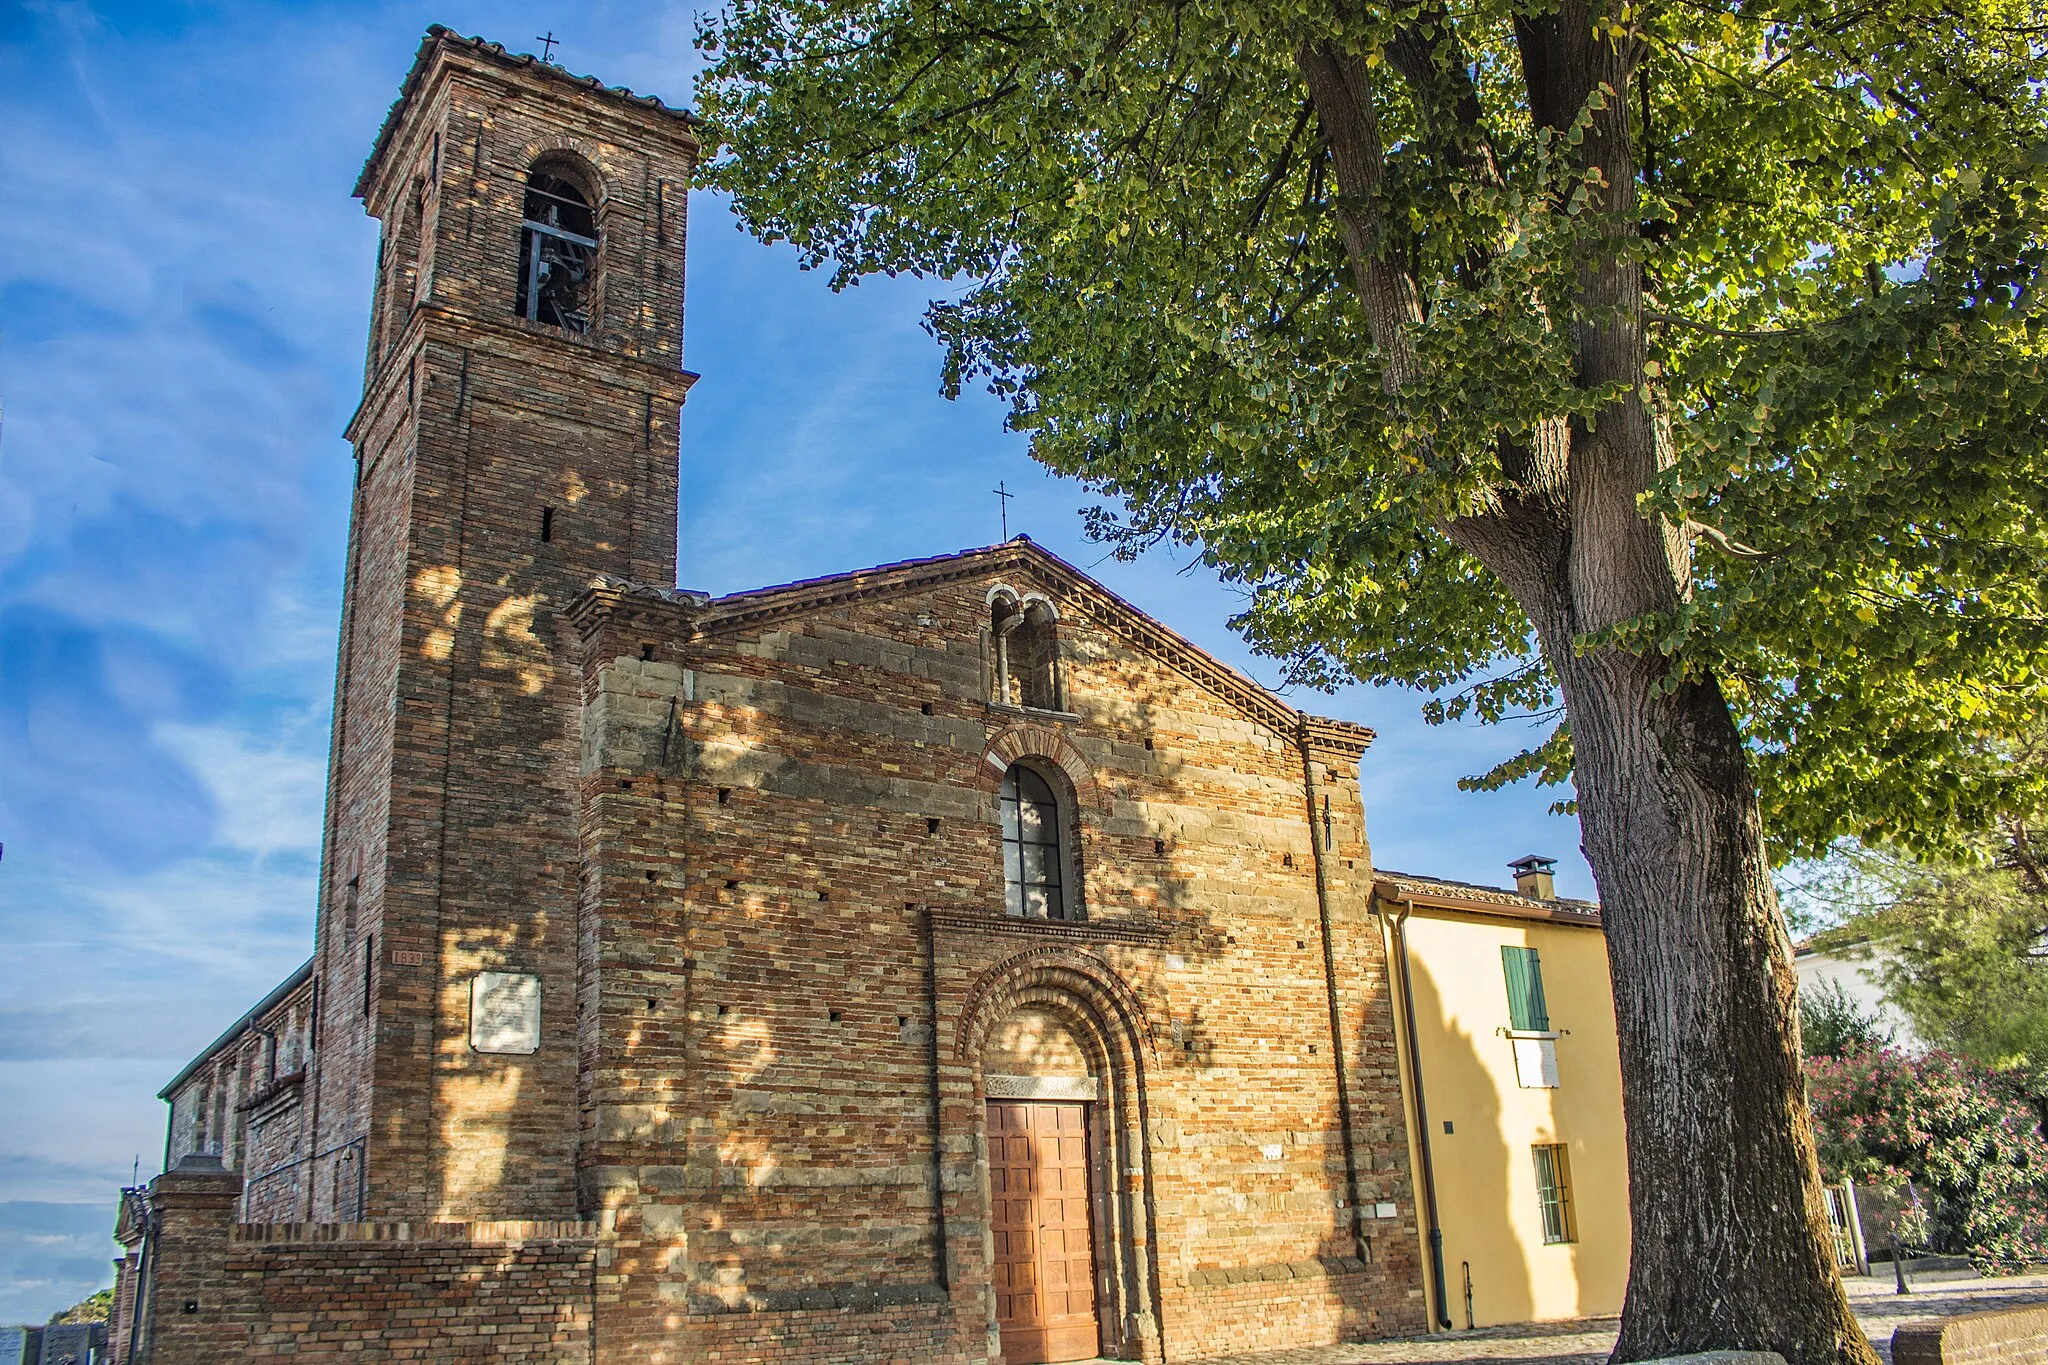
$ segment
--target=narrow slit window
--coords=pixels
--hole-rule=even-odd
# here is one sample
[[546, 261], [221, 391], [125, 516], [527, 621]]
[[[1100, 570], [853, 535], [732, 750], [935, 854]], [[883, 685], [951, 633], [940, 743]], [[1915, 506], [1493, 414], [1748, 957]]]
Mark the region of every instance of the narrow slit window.
[[370, 1017], [372, 1011], [374, 984], [375, 936], [373, 932], [365, 936], [363, 944], [362, 977], [362, 1016], [366, 1019]]
[[545, 507], [542, 512], [540, 524], [540, 541], [545, 542], [552, 542], [555, 512], [552, 507]]
[[521, 229], [516, 313], [525, 319], [580, 334], [590, 330], [599, 240], [595, 214], [587, 196], [567, 179], [537, 169], [528, 178]]
[[1532, 1147], [1544, 1243], [1557, 1244], [1576, 1242], [1576, 1235], [1571, 1199], [1567, 1151], [1564, 1144], [1539, 1144]]
[[1011, 916], [1065, 920], [1067, 913], [1060, 834], [1061, 816], [1058, 800], [1046, 778], [1022, 764], [1010, 766], [1003, 780], [1000, 796], [1007, 909]]

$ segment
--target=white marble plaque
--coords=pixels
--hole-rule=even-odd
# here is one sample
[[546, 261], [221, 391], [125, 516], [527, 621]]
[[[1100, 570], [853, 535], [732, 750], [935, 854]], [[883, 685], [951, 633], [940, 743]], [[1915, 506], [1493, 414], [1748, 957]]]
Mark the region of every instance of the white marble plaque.
[[531, 973], [480, 972], [472, 979], [470, 1041], [475, 1052], [526, 1055], [537, 1051], [540, 1038], [540, 979]]
[[1019, 1076], [990, 1073], [985, 1078], [985, 1097], [991, 1099], [1091, 1101], [1099, 1098], [1099, 1088], [1095, 1078], [1087, 1076]]
[[1519, 1086], [1523, 1088], [1557, 1088], [1559, 1085], [1555, 1039], [1550, 1038], [1516, 1037], [1512, 1040]]

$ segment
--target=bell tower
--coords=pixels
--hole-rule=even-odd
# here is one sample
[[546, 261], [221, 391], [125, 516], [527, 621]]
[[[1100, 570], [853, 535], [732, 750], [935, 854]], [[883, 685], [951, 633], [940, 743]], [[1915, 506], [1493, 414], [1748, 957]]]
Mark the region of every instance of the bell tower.
[[306, 1216], [318, 1220], [575, 1218], [579, 669], [562, 608], [600, 574], [671, 586], [676, 571], [678, 414], [692, 377], [681, 369], [686, 192], [699, 146], [685, 113], [439, 27], [430, 28], [354, 191], [382, 227], [362, 403], [347, 429], [357, 460], [330, 768], [317, 948], [320, 985], [313, 1152], [302, 1192]]

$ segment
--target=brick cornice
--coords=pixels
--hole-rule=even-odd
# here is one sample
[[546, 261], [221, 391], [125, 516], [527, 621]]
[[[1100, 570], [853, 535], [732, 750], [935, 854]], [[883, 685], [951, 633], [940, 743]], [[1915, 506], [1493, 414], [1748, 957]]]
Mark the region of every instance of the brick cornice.
[[[585, 379], [591, 354], [648, 380], [646, 391], [681, 405], [700, 374], [603, 348], [603, 335], [578, 335], [511, 318], [488, 317], [432, 300], [418, 303], [410, 313], [405, 328], [366, 387], [363, 398], [345, 426], [343, 437], [354, 444], [374, 413], [403, 387], [404, 377], [417, 351], [428, 342], [428, 327], [435, 327], [433, 341], [462, 350], [475, 351], [488, 341], [575, 348], [564, 361], [564, 368]], [[466, 404], [474, 394], [462, 394], [458, 398]]]
[[1155, 920], [1049, 920], [1006, 915], [990, 911], [929, 909], [927, 913], [936, 929], [982, 935], [1011, 935], [1077, 942], [1104, 941], [1156, 945], [1166, 942], [1172, 931]]
[[695, 152], [701, 146], [693, 130], [701, 122], [689, 111], [672, 108], [656, 97], [637, 94], [622, 87], [607, 87], [593, 77], [579, 77], [529, 54], [513, 54], [497, 43], [457, 34], [439, 23], [428, 28], [396, 101], [388, 112], [352, 193], [358, 199], [367, 199], [408, 108], [431, 87], [437, 61], [445, 66], [460, 61], [540, 83], [571, 86], [622, 108], [673, 119], [677, 138]]
[[[699, 637], [764, 626], [843, 604], [911, 594], [993, 573], [1030, 572], [1064, 606], [1079, 608], [1097, 625], [1176, 669], [1291, 743], [1307, 742], [1314, 751], [1355, 761], [1376, 737], [1369, 727], [1299, 711], [1036, 543], [1020, 536], [1002, 544], [742, 592], [709, 600], [678, 596], [667, 590], [621, 585], [634, 595], [667, 600], [678, 610], [690, 612], [689, 630]], [[582, 622], [577, 603], [571, 605], [572, 618]]]

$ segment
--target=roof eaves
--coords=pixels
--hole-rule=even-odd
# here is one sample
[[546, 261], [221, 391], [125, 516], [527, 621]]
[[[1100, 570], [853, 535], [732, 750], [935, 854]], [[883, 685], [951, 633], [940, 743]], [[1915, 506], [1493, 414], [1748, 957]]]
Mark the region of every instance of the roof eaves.
[[1570, 898], [1543, 900], [1497, 887], [1376, 869], [1373, 890], [1383, 900], [1456, 911], [1597, 927], [1604, 926], [1598, 903]]
[[706, 633], [754, 624], [881, 592], [898, 592], [1029, 562], [1059, 578], [1072, 594], [1092, 600], [1132, 643], [1161, 656], [1288, 738], [1358, 756], [1376, 737], [1368, 726], [1307, 714], [1283, 702], [1262, 685], [1202, 649], [1028, 537], [1018, 536], [1008, 542], [738, 592], [711, 600], [697, 619], [697, 628]]
[[607, 86], [592, 76], [578, 76], [529, 54], [513, 54], [500, 44], [477, 37], [465, 37], [440, 24], [429, 25], [412, 65], [402, 83], [400, 94], [388, 111], [352, 192], [357, 199], [367, 198], [369, 186], [395, 134], [404, 111], [425, 80], [435, 54], [443, 45], [473, 54], [506, 69], [530, 71], [545, 78], [569, 84], [623, 102], [671, 116], [691, 128], [702, 127], [703, 121], [694, 113], [668, 105], [658, 97], [638, 94], [627, 88]]
[[169, 1100], [173, 1092], [209, 1059], [249, 1029], [250, 1025], [292, 993], [311, 976], [315, 959], [310, 958], [266, 995], [197, 1055], [156, 1094], [159, 1099]]

